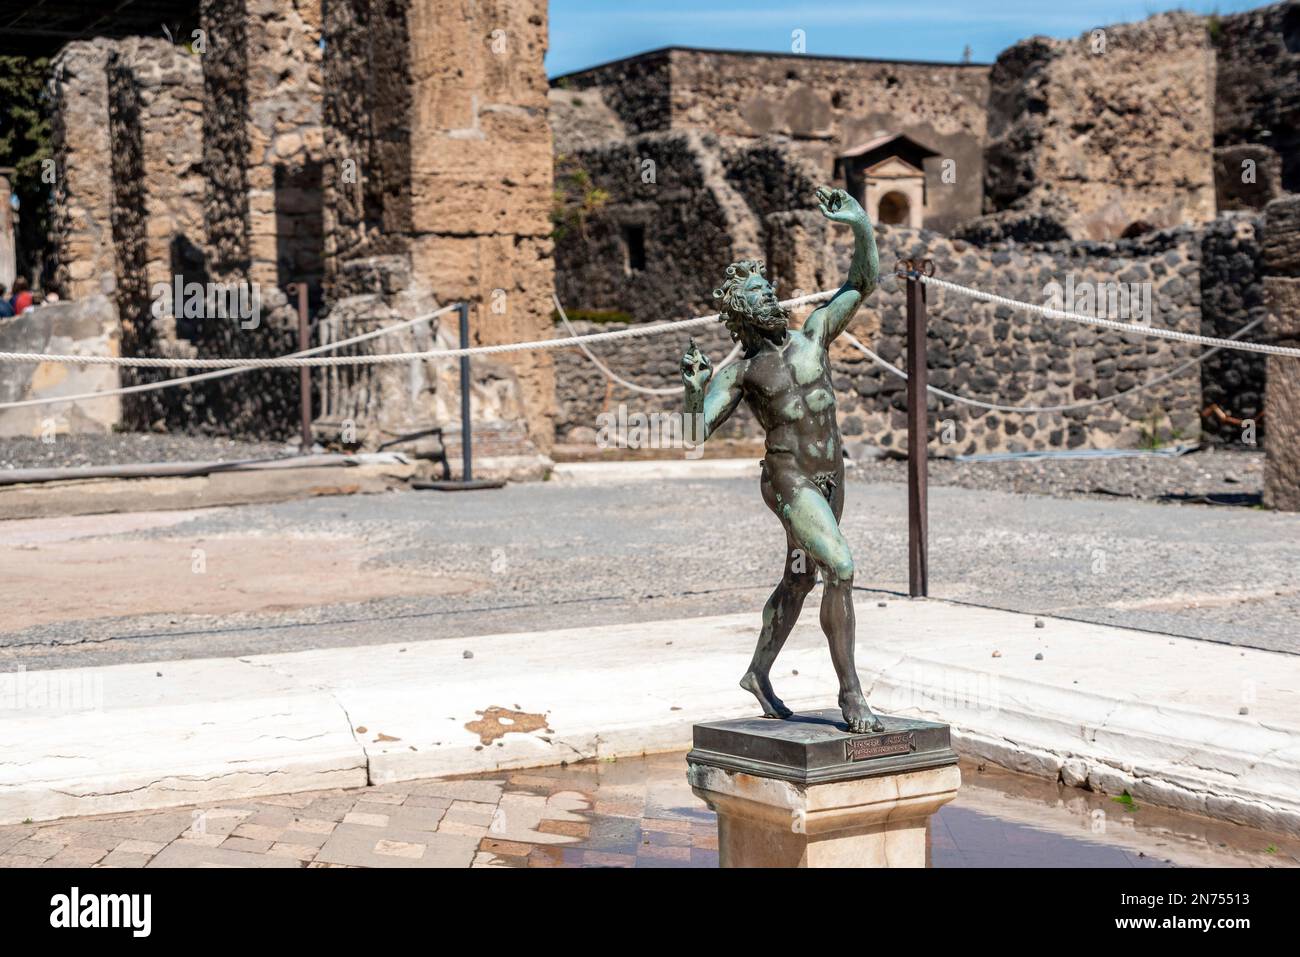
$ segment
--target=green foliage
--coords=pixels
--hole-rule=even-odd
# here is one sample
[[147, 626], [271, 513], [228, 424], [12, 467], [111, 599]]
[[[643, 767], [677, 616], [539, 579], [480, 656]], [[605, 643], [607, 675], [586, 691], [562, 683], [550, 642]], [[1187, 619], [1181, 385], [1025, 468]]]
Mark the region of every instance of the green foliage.
[[575, 228], [585, 240], [588, 219], [603, 208], [610, 201], [610, 194], [605, 190], [593, 185], [590, 173], [573, 156], [561, 155], [555, 161], [555, 185], [551, 215], [553, 227], [552, 238], [559, 240]]
[[1160, 426], [1163, 419], [1168, 418], [1159, 410], [1153, 408], [1141, 430], [1141, 439], [1140, 448], [1148, 450], [1157, 450], [1169, 444], [1175, 444], [1185, 437], [1181, 429], [1173, 426], [1170, 419], [1170, 428], [1166, 436], [1162, 438]]
[[30, 59], [20, 57], [0, 56], [0, 165], [15, 167], [17, 180], [33, 180], [39, 183], [42, 160], [50, 156], [50, 134], [48, 118], [42, 99], [49, 62], [46, 58]]
[[[584, 321], [600, 324], [613, 323], [630, 323], [633, 319], [631, 314], [622, 310], [614, 309], [573, 309], [565, 311], [571, 322]], [[552, 321], [558, 323], [562, 320], [558, 311], [552, 311]]]
[[[49, 115], [44, 93], [49, 67], [49, 59], [0, 56], [0, 166], [16, 168], [12, 184], [14, 193], [19, 197], [21, 212], [21, 233], [28, 245], [47, 235], [48, 225], [50, 184], [42, 181], [42, 162], [52, 156]], [[20, 240], [20, 270], [31, 267], [34, 250], [23, 248], [24, 243]]]
[[1222, 20], [1216, 11], [1207, 17], [1206, 24], [1207, 31], [1211, 44], [1217, 45], [1222, 37]]

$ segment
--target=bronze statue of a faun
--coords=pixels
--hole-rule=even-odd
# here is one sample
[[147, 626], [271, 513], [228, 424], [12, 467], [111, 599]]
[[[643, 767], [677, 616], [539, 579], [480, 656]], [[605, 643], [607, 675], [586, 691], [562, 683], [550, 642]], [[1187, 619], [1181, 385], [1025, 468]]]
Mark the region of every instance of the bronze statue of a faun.
[[844, 502], [844, 464], [829, 362], [829, 344], [847, 328], [863, 299], [875, 289], [880, 268], [872, 225], [861, 205], [843, 190], [822, 187], [815, 192], [819, 207], [828, 220], [850, 226], [856, 243], [847, 280], [830, 300], [815, 310], [800, 329], [790, 329], [788, 312], [780, 303], [760, 260], [746, 260], [730, 265], [714, 297], [720, 301], [720, 317], [742, 348], [741, 357], [715, 374], [709, 361], [692, 342], [682, 361], [686, 411], [697, 423], [697, 442], [716, 431], [744, 400], [766, 434], [760, 486], [763, 499], [782, 524], [788, 540], [784, 574], [764, 607], [760, 636], [751, 662], [740, 684], [756, 697], [766, 717], [788, 718], [792, 713], [775, 694], [769, 677], [772, 667], [820, 573], [824, 587], [819, 615], [839, 683], [839, 705], [851, 734], [883, 730], [862, 692], [854, 661], [855, 617], [852, 595], [854, 561], [839, 524]]

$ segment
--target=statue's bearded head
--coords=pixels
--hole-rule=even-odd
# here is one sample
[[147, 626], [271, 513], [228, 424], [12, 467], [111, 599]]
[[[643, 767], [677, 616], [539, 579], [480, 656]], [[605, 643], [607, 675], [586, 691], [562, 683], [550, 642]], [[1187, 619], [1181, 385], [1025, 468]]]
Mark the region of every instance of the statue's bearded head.
[[755, 333], [766, 334], [783, 331], [788, 326], [789, 312], [779, 303], [774, 286], [765, 279], [765, 264], [758, 260], [744, 260], [728, 266], [725, 279], [720, 288], [714, 290], [714, 298], [720, 300], [721, 318], [735, 340], [747, 340]]

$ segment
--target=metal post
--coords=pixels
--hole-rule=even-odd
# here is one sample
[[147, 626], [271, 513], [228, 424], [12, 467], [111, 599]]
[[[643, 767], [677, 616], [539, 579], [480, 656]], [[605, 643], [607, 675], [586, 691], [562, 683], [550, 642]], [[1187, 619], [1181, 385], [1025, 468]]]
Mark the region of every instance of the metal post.
[[[299, 368], [300, 409], [302, 454], [309, 454], [313, 444], [312, 425], [311, 368], [305, 365]], [[310, 333], [308, 317], [308, 284], [304, 282], [294, 282], [287, 287], [291, 294], [296, 292], [298, 299], [298, 329], [299, 351], [305, 351], [310, 348]]]
[[924, 597], [928, 595], [928, 528], [927, 505], [928, 455], [927, 375], [927, 326], [925, 286], [919, 279], [916, 263], [908, 262], [906, 290], [907, 314], [907, 358], [908, 454], [909, 552], [909, 596]]
[[[470, 416], [470, 361], [468, 355], [461, 355], [460, 361], [461, 414], [462, 418], [462, 481], [467, 482], [472, 481], [471, 421]], [[463, 301], [459, 306], [459, 335], [461, 348], [470, 348], [469, 321], [469, 304]]]

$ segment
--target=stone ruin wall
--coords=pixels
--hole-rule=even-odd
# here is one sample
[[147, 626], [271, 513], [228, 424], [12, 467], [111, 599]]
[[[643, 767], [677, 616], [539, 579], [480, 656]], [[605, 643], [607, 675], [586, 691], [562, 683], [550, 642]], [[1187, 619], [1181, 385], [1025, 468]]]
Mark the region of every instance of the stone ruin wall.
[[[539, 339], [549, 335], [553, 270], [550, 238], [551, 150], [542, 65], [546, 42], [545, 3], [377, 2], [373, 0], [348, 0], [327, 5], [325, 64], [325, 133], [329, 146], [325, 164], [326, 284], [332, 299], [327, 316], [349, 325], [351, 334], [368, 328], [378, 314], [411, 318], [440, 304], [470, 301], [473, 345]], [[535, 466], [552, 442], [554, 391], [549, 353], [523, 353], [473, 361], [472, 414], [485, 442]], [[418, 426], [442, 425], [450, 449], [460, 420], [457, 363], [443, 362], [365, 372], [338, 393], [339, 413], [328, 409], [326, 427], [350, 409], [366, 444]], [[456, 316], [451, 313], [429, 330], [440, 347], [457, 346]], [[410, 393], [402, 403], [375, 406], [367, 394], [400, 395]]]
[[[1202, 234], [1201, 291], [1201, 334], [1221, 338], [1232, 336], [1251, 322], [1259, 322], [1245, 338], [1258, 341], [1264, 337], [1263, 321], [1266, 311], [1261, 242], [1264, 217], [1257, 212], [1225, 213], [1206, 226]], [[1201, 435], [1203, 441], [1240, 446], [1263, 443], [1268, 429], [1264, 409], [1266, 362], [1262, 354], [1224, 349], [1206, 359], [1201, 366], [1203, 416]], [[1248, 421], [1254, 425], [1253, 435], [1244, 427]]]
[[[925, 162], [928, 194], [925, 226], [943, 231], [980, 212], [988, 67], [981, 65], [909, 63], [794, 55], [736, 53], [674, 49], [559, 78], [556, 100], [571, 103], [573, 95], [599, 96], [624, 125], [627, 134], [674, 129], [695, 129], [726, 139], [785, 138], [829, 183], [837, 155], [884, 132], [907, 134], [942, 154]], [[955, 181], [943, 182], [942, 160], [955, 160]], [[567, 129], [556, 132], [567, 143]]]
[[[847, 230], [831, 229], [806, 201], [818, 170], [782, 142], [725, 143], [694, 133], [654, 133], [579, 151], [571, 156], [612, 199], [580, 228], [566, 229], [557, 246], [558, 291], [568, 310], [624, 310], [635, 323], [713, 313], [712, 290], [729, 262], [752, 255], [764, 258], [783, 298], [841, 283], [851, 252]], [[890, 362], [904, 362], [903, 292], [888, 270], [901, 256], [930, 256], [944, 278], [1033, 302], [1043, 302], [1042, 286], [1073, 271], [1077, 283], [1109, 279], [1156, 284], [1155, 322], [1200, 331], [1202, 233], [1190, 227], [1116, 243], [1008, 243], [1000, 237], [979, 243], [898, 227], [878, 227], [883, 282], [853, 325], [855, 334]], [[1173, 368], [1191, 355], [1187, 347], [1162, 340], [1133, 341], [1085, 327], [1040, 324], [985, 305], [932, 294], [930, 358], [933, 385], [1009, 405], [1058, 405], [1108, 396]], [[1200, 370], [1193, 365], [1163, 385], [1137, 397], [1076, 412], [1006, 415], [944, 405], [937, 420], [952, 419], [951, 444], [937, 427], [934, 442], [937, 454], [1139, 445], [1152, 427], [1163, 442], [1195, 440], [1201, 406]], [[856, 445], [898, 450], [905, 445], [905, 385], [842, 343], [833, 354], [839, 414], [844, 435]], [[626, 405], [630, 412], [677, 410], [679, 397], [642, 395], [610, 381], [579, 352], [566, 350], [556, 355], [559, 440], [591, 444], [599, 414]], [[674, 388], [686, 335], [678, 340], [647, 338], [591, 347], [614, 372], [645, 388]], [[1215, 295], [1239, 312], [1226, 287], [1239, 278], [1232, 236], [1211, 249], [1223, 266]], [[645, 269], [628, 272], [623, 236], [628, 223], [645, 228]], [[717, 364], [731, 343], [721, 326], [693, 333]], [[758, 437], [758, 428], [746, 412], [729, 424], [721, 437]], [[657, 183], [642, 182], [637, 160], [656, 157]], [[580, 322], [579, 332], [618, 327], [614, 323]]]
[[[534, 338], [550, 333], [548, 303], [520, 293], [546, 287], [550, 191], [519, 157], [548, 151], [540, 64], [546, 29], [541, 3], [516, 9], [439, 7], [365, 19], [364, 31], [335, 31], [330, 48], [343, 50], [349, 37], [389, 56], [404, 50], [400, 68], [365, 78], [367, 95], [339, 101], [322, 95], [319, 1], [203, 0], [211, 47], [202, 59], [205, 87], [203, 130], [206, 236], [197, 242], [213, 280], [256, 271], [278, 283], [286, 256], [278, 237], [303, 237], [303, 263], [316, 251], [323, 286], [342, 275], [371, 295], [378, 273], [354, 263], [390, 252], [387, 241], [419, 258], [414, 275], [428, 274], [441, 302], [455, 297], [456, 280], [483, 303], [503, 289], [508, 312], [476, 311], [474, 340]], [[676, 51], [585, 72], [550, 94], [560, 148], [628, 139], [628, 131], [705, 126], [723, 130], [691, 185], [659, 213], [648, 196], [619, 198], [610, 211], [655, 218], [647, 273], [670, 261], [658, 277], [626, 276], [618, 232], [597, 222], [582, 254], [557, 250], [562, 298], [571, 309], [620, 304], [617, 285], [639, 290], [623, 307], [672, 314], [712, 309], [707, 289], [690, 299], [675, 246], [652, 249], [660, 224], [703, 246], [691, 202], [713, 203], [719, 228], [700, 262], [711, 262], [725, 245], [778, 260], [782, 230], [806, 228], [791, 198], [805, 180], [787, 175], [795, 155], [815, 169], [870, 127], [868, 104], [893, 103], [885, 119], [917, 113], [932, 129], [904, 129], [934, 146], [939, 136], [976, 137], [981, 117], [954, 110], [988, 87], [987, 69]], [[1176, 16], [1107, 29], [1111, 57], [1104, 77], [1090, 69], [1085, 38], [1006, 52], [994, 72], [989, 184], [1016, 194], [1003, 206], [1043, 210], [1042, 223], [1081, 222], [1088, 209], [1042, 201], [1056, 187], [1086, 196], [1118, 166], [1143, 165], [1140, 151], [1099, 158], [1097, 144], [1120, 132], [1125, 111], [1103, 108], [1098, 132], [1070, 119], [1094, 100], [1062, 95], [1073, 82], [1105, 102], [1165, 103], [1149, 150], [1183, 170], [1188, 143], [1205, 137], [1204, 117], [1182, 100], [1190, 88], [1145, 87], [1143, 78], [1115, 66], [1115, 44], [1146, 50], [1145, 60], [1189, 71], [1188, 83], [1216, 91], [1211, 176], [1221, 201], [1250, 210], [1293, 187], [1287, 165], [1297, 100], [1294, 71], [1268, 68], [1296, 57], [1296, 3], [1200, 22], [1219, 66], [1203, 71], [1200, 33]], [[109, 122], [109, 61], [114, 55], [142, 98], [165, 80], [134, 64], [109, 40], [69, 44], [53, 68], [59, 218], [55, 232], [60, 292], [72, 297], [115, 291], [119, 269], [113, 237], [114, 193]], [[1244, 276], [1259, 273], [1259, 243], [1248, 217], [1214, 224], [1202, 235], [1203, 330], [1226, 335], [1263, 309]], [[296, 382], [280, 374], [250, 374], [206, 397], [189, 393], [166, 418], [170, 427], [284, 432], [296, 419]], [[1259, 358], [1231, 354], [1206, 363], [1205, 397], [1239, 418], [1248, 416], [1263, 390]], [[362, 176], [350, 215], [340, 202], [313, 209], [310, 191], [284, 179], [317, 164], [327, 194], [348, 140], [362, 145]], [[289, 313], [283, 330], [265, 322], [259, 336], [214, 329], [191, 345], [199, 354], [260, 355], [295, 348]], [[530, 429], [543, 436], [551, 424], [546, 356], [517, 365]], [[1244, 196], [1224, 184], [1242, 154], [1260, 157], [1261, 191]], [[794, 257], [782, 294], [827, 275], [826, 257]], [[659, 356], [636, 357], [649, 341], [625, 346], [632, 376], [658, 385]], [[1173, 185], [1190, 217], [1206, 193], [1204, 176], [1178, 174]], [[564, 386], [557, 400], [562, 428], [588, 414]], [[133, 252], [147, 277], [161, 261], [155, 235]], [[158, 228], [124, 214], [132, 189], [120, 186], [117, 219], [131, 230]], [[1024, 163], [1007, 172], [997, 151], [1022, 139]], [[370, 10], [367, 0], [326, 4], [332, 18]], [[491, 53], [490, 31], [504, 21], [510, 55]], [[1044, 130], [1031, 121], [1046, 103], [1062, 122]], [[634, 174], [636, 157], [610, 155], [609, 168]], [[148, 202], [149, 156], [142, 142], [140, 195]], [[553, 353], [564, 368], [589, 368], [579, 353]], [[485, 374], [483, 402], [510, 390]], [[1063, 158], [1082, 144], [1083, 179]], [[248, 157], [256, 141], [266, 162], [250, 166], [229, 157]], [[476, 202], [492, 211], [484, 222], [465, 219]], [[159, 165], [154, 175], [187, 179], [186, 170]], [[333, 110], [324, 135], [319, 129], [322, 100]], [[323, 135], [337, 136], [344, 149], [324, 151]], [[394, 103], [372, 137], [367, 124]], [[446, 196], [474, 196], [458, 209]], [[487, 92], [465, 97], [476, 82]], [[959, 178], [972, 165], [958, 158]], [[355, 58], [339, 58], [356, 74]], [[881, 74], [864, 83], [863, 69]]]
[[286, 286], [293, 281], [310, 283], [313, 304], [319, 305], [323, 274], [322, 131], [321, 0], [247, 0], [248, 79], [248, 165], [250, 278], [260, 285]]
[[[266, 357], [298, 349], [296, 310], [287, 302], [280, 261], [293, 233], [278, 237], [276, 230], [294, 222], [276, 214], [292, 191], [283, 189], [282, 171], [308, 162], [307, 147], [320, 147], [320, 83], [310, 84], [310, 62], [319, 60], [319, 27], [311, 34], [310, 4], [263, 2], [259, 0], [202, 0], [199, 13], [206, 49], [191, 58], [199, 71], [200, 107], [183, 134], [197, 145], [199, 159], [188, 158], [183, 192], [187, 209], [201, 205], [196, 221], [148, 210], [147, 228], [170, 231], [169, 274], [198, 283], [249, 284], [261, 303], [257, 320], [211, 317], [163, 322], [157, 331], [176, 330], [176, 338], [144, 351], [179, 351], [200, 357]], [[299, 381], [293, 372], [261, 370], [141, 395], [137, 428], [155, 424], [168, 430], [208, 432], [252, 438], [284, 438], [297, 434]], [[281, 150], [275, 136], [295, 133], [301, 140]], [[167, 148], [160, 143], [144, 151], [148, 163]], [[167, 378], [175, 372], [135, 372], [140, 377]], [[165, 190], [153, 190], [155, 209]], [[133, 189], [119, 176], [119, 189]], [[319, 254], [314, 281], [319, 288]]]
[[[411, 253], [413, 272], [429, 283], [441, 303], [470, 300], [473, 344], [496, 344], [545, 338], [550, 334], [554, 270], [550, 215], [552, 200], [552, 145], [543, 60], [547, 45], [546, 0], [442, 0], [413, 6], [409, 12], [411, 48]], [[545, 453], [554, 437], [554, 378], [551, 352], [520, 352], [498, 358], [516, 377], [530, 441]]]
[[248, 156], [248, 95], [246, 79], [249, 69], [244, 0], [201, 0], [200, 23], [211, 44], [202, 59], [205, 107], [203, 114], [204, 171], [207, 183], [205, 198], [209, 266], [214, 282], [245, 279], [249, 261], [249, 196], [246, 164], [237, 158]]
[[[1268, 202], [1286, 193], [1300, 192], [1300, 3], [1286, 2], [1223, 17], [1211, 17], [1207, 24], [1217, 59], [1214, 128], [1215, 180], [1219, 210], [1263, 209]], [[1243, 161], [1254, 161], [1255, 183], [1243, 182]]]
[[[1279, 345], [1300, 348], [1300, 195], [1277, 198], [1265, 208], [1262, 232], [1262, 255], [1266, 312], [1265, 339]], [[1300, 358], [1267, 356], [1265, 409], [1269, 437], [1265, 443], [1266, 459], [1264, 502], [1269, 507], [1300, 512]]]
[[985, 211], [1044, 209], [1063, 224], [1070, 236], [1079, 239], [1115, 239], [1136, 223], [1156, 228], [1208, 221], [1216, 215], [1213, 164], [1215, 59], [1205, 18], [1181, 13], [1159, 15], [1138, 23], [1115, 25], [1067, 41], [1036, 37], [1019, 42], [1000, 55], [991, 72], [985, 182]]
[[[1175, 370], [1198, 352], [1196, 346], [1041, 318], [937, 289], [927, 289], [929, 384], [971, 398], [1002, 405], [1058, 406], [1108, 397]], [[882, 264], [901, 258], [931, 258], [938, 276], [1025, 302], [1045, 303], [1044, 286], [1073, 275], [1076, 284], [1114, 281], [1152, 284], [1152, 324], [1194, 333], [1200, 330], [1200, 239], [1194, 228], [1180, 227], [1132, 241], [1065, 243], [982, 248], [928, 233], [889, 227], [880, 239]], [[1152, 389], [1105, 404], [1062, 412], [995, 412], [931, 396], [931, 449], [941, 455], [1075, 448], [1140, 447], [1155, 438], [1162, 446], [1195, 441], [1199, 435], [1200, 372], [1194, 365]], [[845, 435], [883, 449], [906, 449], [906, 384], [859, 352], [840, 342], [831, 354], [841, 425]], [[904, 282], [884, 277], [861, 326], [878, 331], [861, 339], [889, 363], [906, 367]], [[832, 237], [840, 269], [846, 269], [851, 250], [843, 236]]]
[[113, 296], [117, 266], [111, 230], [113, 187], [110, 163], [111, 149], [108, 116], [107, 60], [114, 46], [111, 41], [98, 39], [69, 43], [53, 61], [50, 80], [52, 153], [55, 159], [52, 236], [54, 266], [53, 287], [65, 298], [80, 299], [95, 295]]
[[[155, 312], [155, 288], [160, 284], [171, 287], [175, 276], [203, 278], [205, 231], [203, 219], [202, 133], [202, 77], [198, 58], [161, 39], [129, 38], [118, 42], [106, 61], [113, 205], [110, 218], [118, 271], [115, 297], [121, 324], [123, 355], [194, 356], [193, 341], [200, 337], [199, 320], [177, 319], [172, 308]], [[123, 424], [141, 430], [167, 418], [169, 406], [185, 404], [182, 396], [164, 390], [127, 396], [123, 401]], [[122, 380], [127, 386], [175, 375], [169, 371], [123, 369]]]
[[[928, 350], [931, 385], [973, 398], [1006, 405], [1060, 405], [1109, 396], [1174, 369], [1197, 352], [1194, 346], [1030, 318], [1013, 311], [930, 289]], [[882, 271], [881, 285], [861, 310], [850, 331], [887, 361], [903, 368], [906, 354], [904, 284], [889, 274], [889, 264], [904, 256], [933, 258], [938, 276], [1030, 302], [1044, 302], [1043, 286], [1074, 272], [1076, 282], [1104, 281], [1117, 275], [1127, 282], [1154, 282], [1153, 321], [1192, 333], [1200, 330], [1200, 235], [1186, 226], [1133, 241], [984, 248], [929, 232], [882, 226], [878, 233]], [[932, 451], [940, 455], [1088, 447], [1137, 447], [1152, 430], [1164, 445], [1197, 439], [1201, 391], [1199, 370], [1193, 365], [1167, 382], [1130, 399], [1065, 413], [1001, 413], [931, 399]], [[832, 349], [832, 367], [840, 425], [851, 454], [863, 454], [864, 446], [897, 453], [906, 449], [906, 384], [842, 341]], [[641, 396], [608, 381], [581, 354], [567, 351], [557, 358], [561, 440], [591, 442], [598, 414], [624, 403], [633, 411], [679, 410], [679, 396]], [[851, 239], [828, 233], [817, 213], [785, 213], [785, 225], [796, 238], [768, 264], [789, 295], [799, 273], [835, 277], [816, 285], [834, 285], [847, 269]], [[672, 387], [680, 382], [677, 367], [686, 340], [651, 338], [591, 347], [617, 373], [646, 388]], [[723, 332], [697, 337], [716, 365], [732, 345]], [[747, 415], [721, 435], [759, 435]], [[800, 323], [810, 311], [796, 313]]]
[[[23, 316], [0, 318], [0, 351], [71, 354], [91, 356], [119, 354], [121, 332], [113, 299], [97, 293], [78, 300], [45, 304]], [[33, 437], [54, 434], [108, 434], [119, 425], [121, 418], [121, 397], [114, 396], [65, 404], [23, 407], [0, 410], [0, 437], [21, 436]], [[11, 402], [113, 390], [121, 384], [118, 368], [110, 366], [43, 363], [9, 365], [0, 380], [0, 402]]]
[[331, 300], [368, 291], [372, 283], [345, 265], [371, 256], [409, 255], [410, 213], [410, 134], [411, 92], [410, 53], [405, 0], [396, 0], [385, 8], [388, 15], [372, 16], [370, 0], [346, 0], [326, 4], [323, 29], [328, 40], [322, 67], [326, 92], [324, 104], [325, 288]]
[[[588, 310], [615, 309], [639, 323], [684, 318], [716, 311], [712, 290], [730, 263], [762, 247], [761, 225], [728, 178], [727, 171], [745, 167], [738, 149], [729, 168], [716, 139], [693, 131], [648, 134], [571, 154], [556, 177], [580, 168], [590, 177], [592, 188], [608, 191], [613, 201], [585, 221], [561, 226], [556, 246], [556, 294], [580, 332], [607, 331], [625, 326], [624, 322], [596, 322], [575, 318]], [[556, 351], [557, 435], [569, 443], [591, 440], [597, 414], [625, 403], [633, 410], [655, 402], [611, 382], [577, 350]], [[626, 340], [592, 348], [623, 377], [655, 389], [679, 384], [679, 362], [688, 337], [679, 341], [659, 337]], [[720, 359], [733, 344], [721, 325], [692, 331], [701, 349]], [[645, 268], [633, 270], [625, 255], [625, 229], [641, 228], [645, 241]], [[733, 438], [758, 434], [748, 410], [741, 410], [721, 435]], [[643, 181], [641, 161], [647, 157], [655, 161], [655, 182]]]
[[202, 57], [209, 110], [205, 112], [206, 165], [211, 174], [207, 204], [217, 274], [255, 281], [266, 293], [301, 279], [311, 284], [317, 305], [323, 274], [323, 208], [321, 204], [321, 163], [325, 145], [322, 127], [321, 0], [203, 0], [200, 19], [210, 48]]

